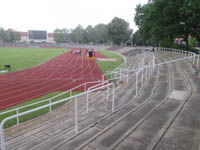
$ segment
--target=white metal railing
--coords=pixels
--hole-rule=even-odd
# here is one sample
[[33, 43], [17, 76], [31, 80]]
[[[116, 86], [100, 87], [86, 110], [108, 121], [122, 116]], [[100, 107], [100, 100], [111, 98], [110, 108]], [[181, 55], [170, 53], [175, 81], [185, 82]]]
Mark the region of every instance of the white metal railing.
[[[57, 95], [50, 98], [45, 99], [38, 102], [33, 103], [28, 105], [22, 106], [17, 108], [2, 112], [0, 114], [1, 115], [7, 114], [12, 112], [16, 112], [16, 115], [18, 115], [20, 111], [21, 110], [29, 107], [32, 106], [40, 104], [47, 102], [49, 102], [50, 105], [54, 99], [58, 98], [58, 97], [63, 95], [69, 93], [70, 98], [72, 95], [72, 91], [82, 87], [84, 87], [84, 91], [88, 90], [87, 89], [87, 85], [90, 84], [100, 83], [98, 82], [102, 83], [102, 81], [92, 81], [90, 82], [86, 82], [71, 89], [67, 91], [61, 93]], [[53, 111], [52, 110], [51, 104], [49, 107], [49, 112]], [[17, 125], [19, 125], [19, 117], [17, 117]]]
[[77, 98], [88, 93], [90, 93], [100, 89], [112, 86], [113, 90], [112, 91], [112, 112], [114, 112], [114, 104], [115, 106], [114, 98], [115, 94], [114, 85], [113, 83], [108, 83], [108, 84], [100, 86], [90, 90], [88, 90], [82, 93], [66, 98], [62, 99], [63, 100], [58, 101], [35, 108], [31, 110], [29, 110], [25, 112], [20, 113], [6, 118], [2, 120], [1, 125], [0, 123], [1, 145], [1, 150], [5, 150], [4, 132], [4, 124], [9, 120], [14, 119], [18, 117], [20, 117], [24, 115], [32, 113], [42, 109], [47, 108], [50, 106], [51, 106], [74, 99], [75, 103], [74, 107], [75, 113], [75, 133], [78, 134], [78, 109]]

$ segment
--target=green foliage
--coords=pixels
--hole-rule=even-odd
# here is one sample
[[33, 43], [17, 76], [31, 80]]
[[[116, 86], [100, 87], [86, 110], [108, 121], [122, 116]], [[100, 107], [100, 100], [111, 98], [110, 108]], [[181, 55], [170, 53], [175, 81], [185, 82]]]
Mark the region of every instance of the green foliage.
[[129, 25], [128, 22], [127, 22], [124, 20], [120, 18], [115, 17], [111, 22], [111, 23], [108, 24], [108, 35], [110, 40], [115, 44], [120, 45], [121, 43], [125, 43], [129, 38], [132, 32], [133, 31], [129, 29]]
[[0, 28], [0, 43], [1, 41], [4, 42], [13, 42], [20, 41], [20, 36], [18, 32], [6, 31], [2, 28]]
[[76, 43], [83, 43], [83, 36], [84, 30], [82, 26], [80, 25], [79, 25], [73, 30], [72, 31], [72, 41]]
[[139, 28], [140, 31], [142, 36], [145, 41], [151, 44], [157, 44], [161, 42], [162, 41], [166, 41], [166, 38], [171, 44], [174, 42], [174, 38], [177, 37], [183, 37], [186, 42], [188, 48], [189, 50], [189, 44], [188, 40], [189, 36], [192, 36], [198, 40], [196, 41], [200, 41], [200, 1], [194, 0], [156, 0], [152, 3], [150, 3], [143, 6], [139, 5], [136, 8], [136, 14], [134, 19]]
[[54, 41], [57, 43], [65, 43], [70, 41], [70, 37], [71, 35], [69, 31], [69, 29], [68, 31], [65, 27], [64, 29], [55, 29], [54, 32]]
[[140, 30], [137, 30], [133, 35], [133, 44], [137, 44], [135, 45], [140, 46], [146, 45], [145, 41], [142, 36], [140, 32]]
[[53, 58], [54, 57], [59, 55], [66, 51], [67, 50], [59, 49], [40, 48], [0, 48], [0, 70], [3, 70], [4, 68], [3, 66], [6, 64], [11, 64], [11, 68], [10, 72], [14, 72], [15, 71], [24, 69], [32, 67], [38, 65], [47, 61]]

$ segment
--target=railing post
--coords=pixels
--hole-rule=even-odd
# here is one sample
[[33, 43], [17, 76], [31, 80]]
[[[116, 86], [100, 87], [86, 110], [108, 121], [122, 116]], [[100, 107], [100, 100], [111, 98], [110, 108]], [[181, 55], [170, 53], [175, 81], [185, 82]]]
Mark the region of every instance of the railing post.
[[84, 93], [86, 90], [86, 84], [85, 82], [84, 89]]
[[77, 101], [77, 97], [75, 97], [75, 134], [78, 134], [78, 110]]
[[195, 64], [195, 57], [196, 57], [194, 53], [193, 58], [193, 64]]
[[115, 102], [114, 98], [115, 100], [114, 96], [115, 98], [115, 88], [113, 83], [112, 96], [112, 113], [114, 113], [114, 108]]
[[136, 96], [137, 98], [138, 90], [138, 72], [136, 72]]
[[159, 65], [157, 66], [158, 68], [157, 67], [158, 70], [157, 71], [159, 76], [160, 70]]
[[107, 91], [107, 102], [109, 99], [109, 86], [108, 84]]
[[70, 90], [70, 98], [72, 95], [72, 90]]
[[115, 76], [114, 74], [116, 80], [117, 77], [116, 70], [116, 69], [115, 70]]
[[120, 82], [122, 80], [122, 76], [121, 73], [122, 75], [121, 67], [119, 73], [120, 71]]
[[1, 150], [5, 150], [5, 145], [4, 136], [3, 125], [5, 124], [0, 124], [1, 126], [0, 132], [1, 136]]
[[18, 113], [19, 115], [19, 109], [16, 109], [17, 119], [17, 125], [19, 125], [19, 118]]
[[143, 78], [143, 66], [142, 68], [142, 73], [141, 84], [142, 86], [140, 87], [143, 87], [143, 81], [144, 83]]
[[89, 100], [89, 91], [87, 91], [86, 98], [86, 113], [88, 113]]
[[144, 78], [146, 78], [145, 82], [147, 79], [148, 73], [148, 69], [147, 65], [145, 69], [146, 73], [145, 71], [146, 77]]
[[[51, 114], [52, 109], [51, 105], [49, 105], [49, 111]], [[51, 98], [49, 101], [49, 104], [51, 104]]]
[[104, 75], [102, 73], [102, 82], [104, 82]]
[[128, 68], [127, 71], [127, 82], [128, 84], [129, 77]]

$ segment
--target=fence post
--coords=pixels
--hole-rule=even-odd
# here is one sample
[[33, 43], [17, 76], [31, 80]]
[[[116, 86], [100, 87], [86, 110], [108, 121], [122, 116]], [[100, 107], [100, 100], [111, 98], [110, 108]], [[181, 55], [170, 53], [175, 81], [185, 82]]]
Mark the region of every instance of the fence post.
[[16, 109], [17, 119], [17, 125], [19, 125], [19, 118], [18, 113], [19, 115], [19, 109]]
[[112, 94], [112, 113], [114, 113], [114, 107], [115, 103], [114, 99], [115, 95], [115, 88], [113, 83], [113, 87], [112, 91], [113, 89]]
[[75, 134], [78, 134], [78, 110], [77, 101], [77, 97], [75, 97]]
[[200, 55], [198, 55], [197, 62], [197, 67], [199, 67], [199, 57]]

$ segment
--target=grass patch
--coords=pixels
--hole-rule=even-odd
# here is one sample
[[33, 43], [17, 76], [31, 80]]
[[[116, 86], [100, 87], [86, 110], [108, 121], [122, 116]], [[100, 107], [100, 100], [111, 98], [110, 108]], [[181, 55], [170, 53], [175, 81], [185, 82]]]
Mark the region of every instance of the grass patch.
[[24, 69], [39, 65], [67, 51], [67, 49], [59, 49], [51, 48], [53, 49], [47, 48], [0, 48], [0, 70], [3, 70], [5, 64], [10, 64], [11, 66], [11, 70], [9, 70], [9, 72], [13, 72]]
[[[97, 61], [98, 66], [99, 66], [104, 74], [106, 74], [106, 71], [110, 71], [114, 70], [114, 69], [122, 64], [123, 64], [124, 61], [122, 57], [114, 53], [107, 51], [99, 51], [100, 53], [110, 58], [114, 58], [118, 60], [119, 61], [112, 62], [108, 61], [110, 62], [104, 61], [105, 62], [101, 61]], [[108, 75], [106, 76], [108, 80], [109, 79], [111, 78], [111, 75]]]
[[[14, 109], [24, 106], [32, 104], [38, 102], [42, 101], [42, 100], [50, 98], [59, 94], [61, 93], [59, 92], [55, 92], [46, 95], [39, 98], [28, 101], [22, 104], [17, 105], [4, 110], [1, 110], [0, 113], [3, 112]], [[32, 119], [49, 112], [49, 107], [48, 107], [26, 115], [19, 117], [19, 122], [21, 123], [26, 121]], [[29, 106], [25, 108], [20, 109], [19, 112], [20, 113], [36, 108], [45, 105], [49, 103], [48, 101], [46, 102], [42, 102], [42, 103], [31, 106]], [[14, 125], [17, 124], [17, 119], [13, 119], [8, 121], [7, 121], [4, 126], [6, 128]], [[0, 115], [0, 122], [4, 119], [10, 116], [12, 116], [16, 114], [16, 111], [12, 111], [14, 112], [5, 113], [7, 114]], [[52, 102], [55, 102], [61, 99], [69, 97], [71, 95], [68, 93], [66, 93], [52, 100]], [[67, 102], [63, 102], [52, 106], [52, 110], [53, 110], [64, 104], [68, 102], [67, 100]], [[75, 95], [81, 93], [79, 92], [73, 92], [72, 95]]]

